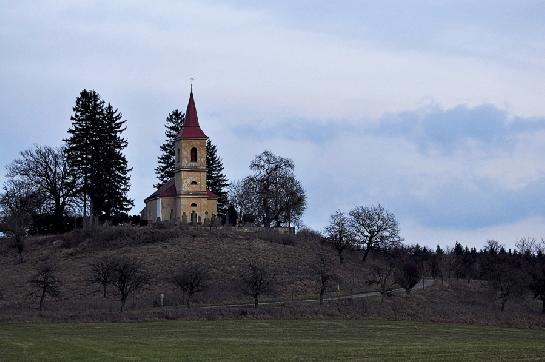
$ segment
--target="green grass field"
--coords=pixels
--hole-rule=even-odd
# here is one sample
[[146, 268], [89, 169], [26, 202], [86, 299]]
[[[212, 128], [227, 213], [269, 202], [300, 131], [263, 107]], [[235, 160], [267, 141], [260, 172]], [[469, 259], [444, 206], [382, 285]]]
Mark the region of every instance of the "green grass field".
[[545, 359], [545, 330], [517, 329], [424, 323], [357, 320], [327, 321], [308, 320], [290, 321], [175, 321], [132, 323], [19, 324], [0, 324], [0, 361], [21, 360], [234, 360], [344, 360], [349, 359], [408, 360], [498, 360]]

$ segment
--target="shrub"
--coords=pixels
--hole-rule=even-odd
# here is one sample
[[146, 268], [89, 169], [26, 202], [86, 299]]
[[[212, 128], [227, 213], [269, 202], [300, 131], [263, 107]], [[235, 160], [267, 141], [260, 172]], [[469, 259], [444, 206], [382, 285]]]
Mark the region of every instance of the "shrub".
[[297, 241], [306, 242], [306, 243], [313, 242], [319, 242], [323, 239], [323, 235], [318, 231], [312, 229], [308, 227], [302, 227], [302, 228], [298, 230], [295, 236]]
[[419, 282], [420, 278], [420, 272], [415, 262], [411, 260], [407, 260], [397, 269], [395, 275], [395, 282], [399, 285], [405, 290], [408, 295], [412, 288]]
[[39, 308], [40, 312], [43, 311], [43, 308], [46, 296], [57, 297], [60, 293], [60, 287], [61, 283], [57, 275], [56, 269], [54, 265], [50, 263], [47, 263], [42, 265], [37, 268], [36, 273], [29, 281], [30, 284], [34, 286], [37, 290], [37, 295], [39, 298]]
[[262, 240], [284, 245], [291, 245], [291, 246], [295, 245], [296, 236], [292, 234], [286, 234], [274, 229], [265, 228], [257, 233], [257, 237]]
[[275, 277], [263, 264], [253, 261], [248, 264], [246, 268], [242, 270], [240, 274], [241, 284], [241, 289], [243, 293], [253, 298], [255, 308], [258, 307], [260, 295], [268, 293], [272, 291], [272, 287]]
[[123, 311], [126, 303], [127, 298], [131, 295], [135, 294], [144, 288], [148, 283], [150, 279], [149, 276], [142, 263], [137, 259], [126, 257], [120, 257], [115, 261], [115, 265], [113, 273], [112, 283], [116, 289], [121, 303], [120, 310]]
[[177, 271], [172, 280], [173, 284], [182, 291], [187, 307], [190, 308], [191, 299], [194, 294], [203, 291], [207, 288], [210, 277], [208, 272], [203, 265], [194, 263], [196, 264], [190, 264], [182, 267]]
[[91, 265], [91, 275], [90, 282], [95, 283], [101, 285], [103, 293], [103, 298], [106, 298], [107, 294], [107, 286], [113, 282], [114, 275], [117, 259], [109, 257], [104, 257], [94, 261]]

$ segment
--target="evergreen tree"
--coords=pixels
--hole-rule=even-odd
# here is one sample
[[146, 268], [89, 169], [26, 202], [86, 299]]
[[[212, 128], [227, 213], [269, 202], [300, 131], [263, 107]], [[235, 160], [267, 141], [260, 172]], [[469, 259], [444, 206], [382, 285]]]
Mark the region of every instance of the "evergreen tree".
[[154, 187], [158, 187], [168, 181], [174, 176], [175, 168], [175, 144], [177, 136], [183, 125], [185, 118], [185, 114], [181, 113], [178, 109], [175, 109], [167, 116], [165, 124], [165, 132], [166, 140], [160, 147], [161, 153], [158, 159], [158, 165], [155, 172], [159, 181]]
[[120, 112], [108, 103], [104, 110], [104, 124], [106, 147], [103, 147], [102, 158], [103, 156], [103, 168], [107, 173], [105, 174], [104, 203], [101, 209], [108, 219], [112, 216], [128, 212], [134, 203], [126, 196], [130, 189], [130, 179], [129, 172], [133, 169], [128, 167], [128, 163], [123, 151], [127, 146], [129, 142], [120, 135], [126, 130], [125, 123]]
[[134, 203], [127, 196], [130, 185], [129, 169], [127, 165], [127, 161], [122, 151], [127, 145], [127, 141], [120, 136], [125, 129], [122, 115], [109, 104], [105, 106], [98, 93], [84, 89], [76, 100], [76, 104], [73, 109], [74, 113], [71, 119], [72, 125], [68, 132], [70, 136], [66, 140], [66, 149], [67, 161], [71, 171], [78, 180], [80, 186], [79, 190], [84, 202], [84, 216], [87, 216], [87, 201], [89, 201], [90, 209], [90, 215], [109, 218], [114, 215], [128, 211]]
[[208, 139], [206, 144], [207, 158], [207, 188], [218, 196], [218, 214], [221, 216], [225, 216], [228, 208], [227, 193], [227, 188], [229, 185], [228, 180], [224, 173], [224, 168], [222, 160], [217, 153], [217, 147]]
[[[88, 91], [84, 89], [76, 100], [76, 104], [73, 108], [74, 113], [71, 117], [72, 127], [68, 130], [69, 136], [66, 140], [66, 148], [65, 150], [70, 171], [79, 182], [78, 190], [83, 199], [83, 216], [87, 217], [88, 196], [96, 194], [94, 188], [100, 181], [97, 176], [96, 165], [99, 155], [98, 151], [100, 147], [98, 134], [100, 130], [102, 119], [104, 104], [99, 95], [93, 90]], [[93, 200], [91, 198], [90, 202], [92, 207]], [[94, 213], [91, 209], [90, 213]]]

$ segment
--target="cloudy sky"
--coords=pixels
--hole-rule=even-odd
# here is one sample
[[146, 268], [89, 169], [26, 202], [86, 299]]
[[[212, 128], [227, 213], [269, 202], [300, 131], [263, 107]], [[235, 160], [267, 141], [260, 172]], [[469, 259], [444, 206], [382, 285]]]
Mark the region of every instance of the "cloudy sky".
[[460, 242], [478, 246], [491, 237], [510, 245], [521, 236], [545, 236], [545, 0], [326, 1], [316, 0], [256, 2], [252, 1], [16, 1], [0, 0], [0, 168], [16, 157], [19, 151], [35, 144], [60, 145], [65, 136], [75, 98], [83, 88], [94, 89], [121, 111], [127, 120], [128, 158], [133, 169], [131, 197], [135, 199], [134, 213], [143, 208], [143, 199], [151, 192], [165, 115], [174, 108], [185, 109], [192, 76], [201, 126], [218, 147], [231, 181], [247, 175], [249, 161], [264, 148], [293, 159], [308, 196], [308, 207], [303, 223], [322, 230], [332, 212], [380, 202], [397, 215], [405, 240], [430, 245]]

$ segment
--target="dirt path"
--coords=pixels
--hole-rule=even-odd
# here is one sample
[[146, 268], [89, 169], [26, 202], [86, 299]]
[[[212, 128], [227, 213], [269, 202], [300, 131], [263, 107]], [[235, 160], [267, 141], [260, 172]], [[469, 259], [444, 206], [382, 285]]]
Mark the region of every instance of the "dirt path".
[[[356, 299], [367, 298], [382, 295], [377, 291], [372, 292], [359, 293], [348, 295], [341, 296], [337, 297], [330, 297], [322, 299], [325, 302], [329, 302], [341, 300], [352, 299]], [[268, 301], [259, 302], [259, 305], [278, 305], [294, 303], [319, 303], [319, 299], [298, 299], [296, 300], [290, 300]], [[205, 309], [209, 309], [229, 307], [252, 307], [255, 305], [252, 303], [244, 303], [240, 304], [230, 304], [214, 305], [202, 306], [198, 308]], [[419, 282], [416, 286], [412, 288], [413, 291], [417, 291], [429, 287], [434, 284], [434, 279], [424, 279]], [[398, 288], [391, 291], [392, 294], [400, 294], [405, 293], [405, 290], [401, 288]]]

